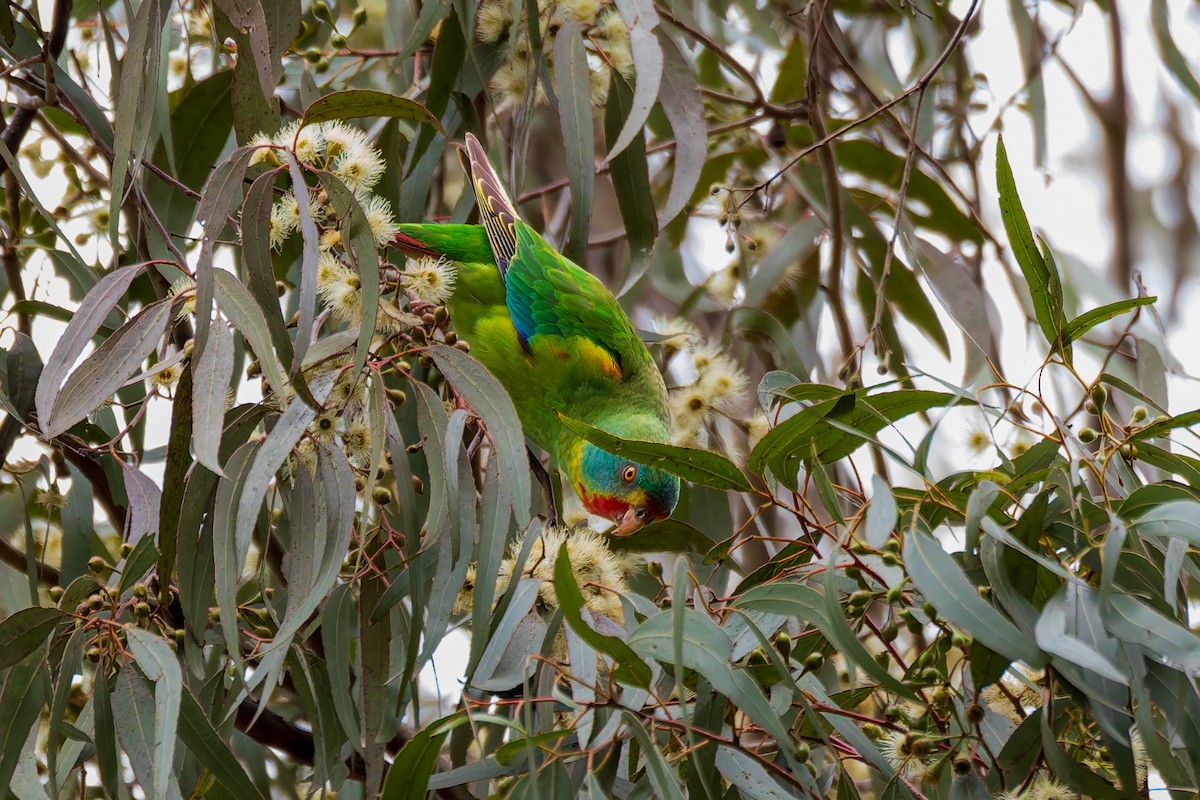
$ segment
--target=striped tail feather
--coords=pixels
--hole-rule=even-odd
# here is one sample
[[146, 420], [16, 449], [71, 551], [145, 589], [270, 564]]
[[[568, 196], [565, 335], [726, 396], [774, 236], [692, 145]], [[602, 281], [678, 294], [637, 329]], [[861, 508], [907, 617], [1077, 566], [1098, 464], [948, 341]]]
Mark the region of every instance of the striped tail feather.
[[480, 211], [481, 221], [485, 227], [495, 260], [503, 278], [516, 251], [516, 240], [514, 225], [519, 218], [514, 206], [492, 166], [483, 147], [473, 134], [466, 133], [465, 158]]

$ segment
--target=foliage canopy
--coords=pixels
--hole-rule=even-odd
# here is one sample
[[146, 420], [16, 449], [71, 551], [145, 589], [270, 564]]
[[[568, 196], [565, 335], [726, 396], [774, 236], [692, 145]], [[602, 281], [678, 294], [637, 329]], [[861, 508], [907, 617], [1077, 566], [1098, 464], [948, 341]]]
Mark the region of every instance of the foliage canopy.
[[[5, 126], [1, 255], [9, 332], [0, 355], [0, 502], [10, 522], [0, 541], [0, 786], [21, 800], [67, 797], [565, 797], [1130, 797], [1154, 781], [1183, 798], [1200, 788], [1200, 643], [1189, 616], [1200, 570], [1200, 461], [1189, 429], [1200, 417], [1167, 401], [1174, 365], [1155, 302], [1132, 272], [1133, 211], [1127, 166], [1120, 4], [1053, 3], [1060, 27], [1010, 2], [1011, 30], [980, 29], [978, 1], [932, 4], [694, 2], [273, 0], [113, 3], [0, 4]], [[387, 246], [402, 221], [469, 221], [474, 210], [452, 147], [468, 130], [486, 140], [529, 221], [613, 288], [648, 341], [671, 387], [675, 445], [628, 441], [565, 416], [560, 422], [601, 447], [671, 471], [686, 481], [676, 516], [628, 538], [609, 537], [575, 509], [569, 489], [537, 480], [512, 402], [459, 336], [443, 306], [457, 279], [452, 264], [405, 258]], [[1115, 80], [1107, 101], [1090, 100], [1105, 142], [1114, 235], [1107, 285], [1036, 237], [998, 128], [1009, 111], [1021, 115], [1041, 155], [1048, 129], [1042, 67], [1084, 14], [1108, 15]], [[1016, 37], [1024, 54], [1022, 90], [980, 114], [987, 81], [971, 69], [971, 49], [986, 36]], [[1153, 0], [1158, 66], [1193, 103], [1200, 87], [1172, 37], [1166, 0]], [[1011, 378], [1002, 334], [1016, 332], [1027, 365]]]

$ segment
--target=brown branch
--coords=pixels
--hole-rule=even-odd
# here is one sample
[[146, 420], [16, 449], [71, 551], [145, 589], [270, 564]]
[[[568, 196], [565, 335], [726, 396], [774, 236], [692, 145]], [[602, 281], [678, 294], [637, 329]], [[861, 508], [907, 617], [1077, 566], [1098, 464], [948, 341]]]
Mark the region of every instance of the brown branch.
[[1111, 56], [1111, 92], [1102, 105], [1102, 112], [1099, 119], [1104, 135], [1110, 209], [1113, 231], [1113, 248], [1110, 271], [1118, 287], [1129, 288], [1133, 272], [1133, 234], [1134, 220], [1131, 207], [1127, 160], [1128, 152], [1129, 114], [1124, 62], [1124, 48], [1117, 2], [1108, 6]]
[[[62, 51], [67, 36], [72, 0], [55, 0], [51, 29], [40, 58], [44, 63], [46, 77], [44, 97], [20, 104], [0, 134], [0, 140], [15, 159], [42, 102], [51, 102], [58, 95], [54, 87], [53, 64]], [[21, 272], [22, 264], [19, 250], [22, 228], [20, 208], [21, 191], [15, 173], [5, 164], [5, 187], [9, 217], [9, 230], [0, 253], [0, 258], [14, 301], [18, 303], [27, 299]], [[32, 316], [26, 311], [18, 311], [17, 316], [17, 330], [28, 336], [32, 330]]]
[[865, 125], [888, 111], [914, 94], [925, 89], [931, 83], [964, 38], [968, 27], [979, 5], [979, 0], [972, 0], [971, 4], [948, 44], [938, 58], [917, 80], [913, 85], [871, 111], [836, 130], [822, 135], [812, 144], [804, 148], [775, 173], [764, 181], [749, 187], [730, 187], [737, 191], [763, 191], [802, 161], [805, 157], [824, 148], [832, 142]]
[[[845, 234], [843, 222], [843, 191], [832, 146], [820, 149], [818, 156], [823, 176], [830, 233], [829, 261], [825, 288], [836, 328], [844, 366], [849, 366], [855, 350], [852, 331], [843, 297], [845, 249]], [[809, 114], [814, 135], [821, 139], [828, 138], [824, 118], [824, 109], [820, 94], [821, 41], [824, 33], [824, 22], [831, 0], [827, 0], [815, 21], [811, 40], [809, 68], [807, 77]]]

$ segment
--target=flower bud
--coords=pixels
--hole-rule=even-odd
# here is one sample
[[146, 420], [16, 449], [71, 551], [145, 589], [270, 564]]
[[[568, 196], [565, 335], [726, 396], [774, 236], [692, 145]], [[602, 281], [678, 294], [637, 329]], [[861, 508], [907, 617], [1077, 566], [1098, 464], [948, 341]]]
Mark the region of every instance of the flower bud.
[[1099, 432], [1093, 428], [1089, 427], [1083, 427], [1078, 431], [1077, 435], [1080, 441], [1085, 444], [1089, 444], [1095, 441], [1099, 437]]

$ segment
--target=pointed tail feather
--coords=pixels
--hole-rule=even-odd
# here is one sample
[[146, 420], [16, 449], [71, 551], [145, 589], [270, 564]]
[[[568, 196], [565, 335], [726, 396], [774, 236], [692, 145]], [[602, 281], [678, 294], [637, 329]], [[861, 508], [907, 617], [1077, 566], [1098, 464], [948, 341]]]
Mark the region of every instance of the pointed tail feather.
[[473, 134], [467, 133], [464, 151], [466, 163], [480, 210], [481, 220], [486, 230], [495, 260], [503, 277], [516, 249], [514, 224], [519, 218], [514, 206], [490, 163], [485, 150]]

